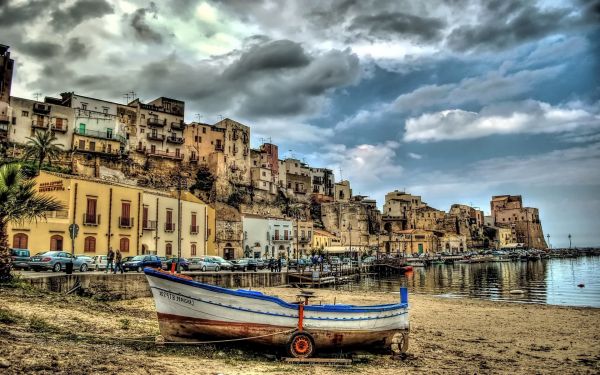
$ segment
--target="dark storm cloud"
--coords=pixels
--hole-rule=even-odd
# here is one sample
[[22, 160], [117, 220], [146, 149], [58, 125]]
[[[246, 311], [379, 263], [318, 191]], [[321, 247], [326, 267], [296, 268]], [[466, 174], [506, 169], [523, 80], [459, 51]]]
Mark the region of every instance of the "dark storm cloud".
[[573, 28], [592, 24], [594, 11], [593, 3], [580, 9], [564, 8], [543, 9], [528, 2], [493, 1], [485, 4], [480, 13], [480, 23], [476, 25], [463, 25], [454, 29], [448, 37], [447, 42], [448, 46], [457, 51], [478, 50], [499, 50], [511, 47], [521, 43], [542, 38], [548, 35], [564, 32], [570, 32]]
[[108, 14], [113, 14], [113, 7], [105, 0], [79, 0], [71, 6], [64, 9], [58, 9], [53, 12], [50, 23], [56, 31], [61, 31], [70, 30], [86, 20], [96, 18], [100, 18]]
[[40, 59], [49, 59], [59, 55], [62, 53], [62, 47], [58, 44], [50, 42], [44, 41], [37, 41], [33, 42], [25, 42], [21, 43], [18, 47], [20, 51], [30, 56]]
[[232, 77], [237, 77], [254, 72], [292, 68], [296, 68], [306, 66], [310, 61], [304, 50], [300, 44], [287, 40], [279, 40], [255, 46], [245, 53], [232, 65], [227, 69], [226, 74]]
[[390, 13], [387, 12], [374, 15], [363, 15], [355, 17], [347, 30], [356, 34], [362, 38], [369, 39], [375, 38], [384, 39], [393, 39], [404, 36], [415, 37], [420, 40], [427, 41], [438, 39], [445, 25], [445, 21], [435, 18], [418, 16], [400, 12], [396, 12]]
[[90, 48], [86, 44], [82, 42], [80, 38], [75, 37], [70, 39], [68, 44], [66, 54], [68, 58], [73, 59], [77, 59], [84, 58], [88, 56], [90, 52]]
[[2, 0], [0, 3], [0, 28], [6, 28], [11, 26], [25, 23], [33, 20], [42, 14], [42, 12], [51, 6], [51, 1], [47, 0], [35, 1], [30, 1], [14, 5], [14, 3], [7, 0]]
[[159, 44], [163, 43], [163, 37], [160, 33], [153, 29], [146, 22], [146, 16], [149, 15], [156, 17], [157, 12], [158, 14], [158, 9], [155, 3], [151, 2], [148, 8], [140, 8], [136, 10], [131, 18], [130, 23], [131, 28], [134, 30], [135, 36], [138, 39], [145, 42], [149, 42]]

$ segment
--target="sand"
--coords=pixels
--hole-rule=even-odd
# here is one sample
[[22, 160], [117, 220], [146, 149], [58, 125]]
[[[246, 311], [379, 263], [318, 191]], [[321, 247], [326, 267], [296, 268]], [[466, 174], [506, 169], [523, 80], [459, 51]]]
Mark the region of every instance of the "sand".
[[[160, 347], [142, 341], [151, 341], [159, 333], [152, 299], [145, 298], [126, 301], [104, 302], [76, 296], [67, 296], [19, 288], [0, 288], [0, 373], [66, 373], [200, 374], [282, 374], [291, 373], [329, 374], [358, 373], [368, 374], [449, 373], [506, 373], [521, 374], [530, 373], [591, 374], [600, 372], [600, 309], [531, 305], [467, 299], [451, 299], [422, 295], [410, 295], [411, 335], [409, 353], [402, 361], [380, 354], [357, 353], [362, 363], [344, 368], [321, 366], [301, 366], [285, 364], [275, 359], [270, 350], [234, 346]], [[398, 299], [397, 294], [386, 293], [361, 294], [316, 289], [316, 302], [332, 303], [335, 297], [337, 303], [371, 304], [392, 302]], [[297, 290], [285, 288], [265, 288], [260, 290], [292, 301]], [[123, 341], [123, 338], [136, 338], [140, 341]]]

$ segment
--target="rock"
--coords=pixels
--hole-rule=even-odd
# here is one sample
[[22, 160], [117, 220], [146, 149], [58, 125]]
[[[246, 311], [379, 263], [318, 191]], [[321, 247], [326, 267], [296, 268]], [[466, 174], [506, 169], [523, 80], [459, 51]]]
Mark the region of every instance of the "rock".
[[11, 366], [11, 364], [7, 359], [0, 357], [0, 368], [7, 368]]

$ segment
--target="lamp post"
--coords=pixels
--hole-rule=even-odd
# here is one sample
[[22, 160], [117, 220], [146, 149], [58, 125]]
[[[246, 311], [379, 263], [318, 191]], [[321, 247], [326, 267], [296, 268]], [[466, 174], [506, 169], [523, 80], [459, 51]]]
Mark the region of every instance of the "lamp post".
[[568, 234], [569, 244], [569, 249], [571, 249], [572, 245], [571, 238], [572, 240], [572, 235], [570, 234]]
[[350, 265], [352, 269], [352, 258], [353, 254], [352, 249], [352, 242], [351, 233], [352, 227], [350, 223], [348, 227], [349, 234], [349, 238], [350, 256]]
[[550, 235], [549, 233], [547, 234], [548, 244], [547, 242], [548, 248], [551, 248], [550, 241]]

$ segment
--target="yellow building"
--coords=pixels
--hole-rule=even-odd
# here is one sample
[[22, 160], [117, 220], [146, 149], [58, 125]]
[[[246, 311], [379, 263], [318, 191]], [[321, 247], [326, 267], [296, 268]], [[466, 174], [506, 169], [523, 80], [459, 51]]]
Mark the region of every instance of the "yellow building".
[[333, 246], [339, 246], [339, 240], [336, 236], [329, 232], [319, 229], [313, 229], [312, 248], [315, 249], [325, 249], [329, 248]]
[[[36, 186], [38, 193], [54, 197], [65, 205], [65, 210], [57, 212], [50, 212], [45, 220], [30, 223], [12, 224], [9, 229], [11, 245], [16, 248], [27, 248], [33, 253], [51, 250], [74, 250], [74, 254], [86, 254], [93, 255], [106, 254], [109, 248], [119, 249], [124, 256], [151, 253], [166, 256], [178, 254], [178, 235], [181, 234], [181, 244], [182, 256], [206, 255], [214, 245], [209, 246], [210, 232], [215, 233], [209, 218], [215, 211], [188, 192], [181, 192], [181, 221], [177, 216], [177, 193], [152, 190], [97, 179], [46, 172], [41, 172], [36, 179]], [[75, 223], [79, 228], [77, 237], [71, 241], [68, 227]], [[177, 223], [182, 225], [178, 231]]]

